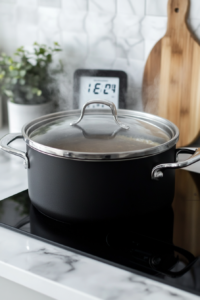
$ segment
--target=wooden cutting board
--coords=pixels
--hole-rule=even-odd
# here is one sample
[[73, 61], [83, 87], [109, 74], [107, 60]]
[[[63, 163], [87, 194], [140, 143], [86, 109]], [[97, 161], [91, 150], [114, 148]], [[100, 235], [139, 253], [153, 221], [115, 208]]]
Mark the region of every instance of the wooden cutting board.
[[196, 139], [200, 132], [200, 48], [199, 44], [190, 30], [187, 25], [186, 20], [189, 7], [189, 0], [168, 0], [168, 20], [167, 31], [164, 37], [155, 45], [150, 53], [145, 66], [143, 81], [143, 99], [144, 111], [158, 115], [171, 121], [176, 124], [180, 131], [180, 136], [178, 146], [183, 146], [188, 145]]

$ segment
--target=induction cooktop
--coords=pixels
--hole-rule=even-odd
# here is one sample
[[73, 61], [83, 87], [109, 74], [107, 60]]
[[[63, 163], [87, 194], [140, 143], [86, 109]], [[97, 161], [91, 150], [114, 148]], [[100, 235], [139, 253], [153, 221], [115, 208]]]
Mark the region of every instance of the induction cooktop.
[[183, 170], [176, 170], [175, 193], [172, 205], [150, 213], [133, 217], [125, 220], [119, 220], [113, 223], [105, 223], [80, 225], [76, 224], [65, 224], [51, 219], [43, 215], [31, 204], [27, 190], [0, 201], [0, 225], [33, 237], [39, 239], [44, 239], [48, 242], [75, 252], [94, 258], [130, 271], [176, 287], [198, 295], [200, 295], [200, 181], [200, 174], [195, 173]]

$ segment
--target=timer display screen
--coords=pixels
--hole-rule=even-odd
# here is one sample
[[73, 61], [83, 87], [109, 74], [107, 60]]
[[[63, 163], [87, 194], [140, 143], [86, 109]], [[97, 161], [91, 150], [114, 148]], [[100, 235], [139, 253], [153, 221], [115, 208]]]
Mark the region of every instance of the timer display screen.
[[[119, 97], [119, 78], [115, 77], [109, 77], [81, 76], [80, 81], [80, 98], [79, 96], [80, 101], [79, 104], [81, 108], [86, 102], [94, 100], [108, 100], [113, 102], [116, 106], [118, 109]], [[87, 107], [92, 108], [104, 108], [108, 109], [108, 107], [104, 105], [98, 104], [93, 104]]]

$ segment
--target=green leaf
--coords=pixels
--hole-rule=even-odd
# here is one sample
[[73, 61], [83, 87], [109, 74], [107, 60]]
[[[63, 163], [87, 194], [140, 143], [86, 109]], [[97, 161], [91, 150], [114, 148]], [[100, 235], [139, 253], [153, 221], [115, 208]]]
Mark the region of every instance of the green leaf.
[[26, 75], [26, 71], [25, 70], [21, 70], [19, 73], [21, 77], [24, 77]]
[[40, 47], [39, 50], [39, 54], [45, 54], [46, 50], [45, 48]]
[[4, 90], [4, 93], [7, 95], [5, 96], [12, 97], [14, 96], [12, 91], [8, 90]]
[[14, 69], [13, 70], [9, 70], [11, 71], [10, 74], [11, 77], [17, 77], [18, 75], [18, 71]]
[[13, 78], [11, 81], [14, 86], [17, 82], [17, 78]]
[[51, 62], [52, 60], [52, 56], [53, 55], [49, 54], [46, 56], [48, 62]]
[[42, 95], [42, 91], [40, 90], [37, 91], [37, 96], [41, 96]]
[[24, 47], [22, 46], [18, 48], [17, 47], [17, 52], [24, 52]]
[[29, 64], [25, 66], [25, 68], [27, 71], [31, 69], [33, 67], [31, 66], [33, 65]]
[[4, 78], [5, 74], [5, 71], [2, 71], [0, 74], [0, 80]]
[[34, 88], [31, 89], [31, 91], [33, 94], [37, 94], [38, 89], [34, 87]]
[[[39, 44], [35, 42], [32, 47], [32, 51], [27, 51], [23, 46], [18, 48], [13, 56], [11, 56], [4, 54], [0, 54], [0, 86], [2, 93], [6, 94], [10, 101], [14, 101], [14, 97], [20, 97], [26, 99], [31, 103], [38, 102], [43, 102], [48, 92], [47, 86], [51, 85], [56, 83], [54, 75], [60, 73], [62, 70], [62, 66], [61, 64], [54, 68], [54, 67], [49, 70], [53, 59], [53, 55], [62, 50], [60, 46], [57, 42], [54, 42], [52, 48], [44, 44]], [[56, 93], [57, 88], [52, 87], [50, 97]], [[45, 97], [43, 97], [43, 88], [44, 90]]]
[[25, 80], [24, 79], [20, 79], [19, 81], [20, 85], [24, 85], [25, 84]]
[[9, 78], [5, 78], [5, 82], [6, 84], [10, 84], [11, 80], [10, 76]]

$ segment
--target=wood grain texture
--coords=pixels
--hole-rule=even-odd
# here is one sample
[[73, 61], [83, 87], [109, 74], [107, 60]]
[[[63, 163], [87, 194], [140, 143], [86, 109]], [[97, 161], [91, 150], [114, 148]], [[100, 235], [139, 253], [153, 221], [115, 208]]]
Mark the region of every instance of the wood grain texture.
[[189, 8], [189, 0], [168, 0], [168, 24], [165, 36], [159, 40], [150, 53], [145, 66], [143, 81], [143, 99], [144, 111], [158, 115], [171, 121], [176, 124], [180, 131], [180, 137], [177, 146], [184, 146], [188, 145], [196, 139], [200, 132], [200, 48], [199, 44], [189, 29], [186, 22], [187, 15]]

